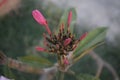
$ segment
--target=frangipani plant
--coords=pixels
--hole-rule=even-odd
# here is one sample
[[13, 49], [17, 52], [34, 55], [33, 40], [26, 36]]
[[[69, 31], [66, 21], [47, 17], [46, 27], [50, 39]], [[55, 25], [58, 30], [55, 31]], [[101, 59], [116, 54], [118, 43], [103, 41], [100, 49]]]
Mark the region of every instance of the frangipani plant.
[[[73, 33], [73, 28], [72, 29], [71, 31], [71, 27], [73, 27], [75, 26], [70, 26], [72, 22], [72, 16], [73, 14], [75, 18], [76, 17], [76, 13], [74, 9], [69, 9], [67, 13], [68, 13], [66, 16], [66, 12], [64, 15], [61, 20], [61, 21], [59, 25], [59, 29], [56, 34], [52, 33], [48, 25], [48, 22], [47, 21], [42, 14], [42, 13], [37, 10], [33, 10], [32, 14], [34, 19], [41, 25], [45, 27], [48, 34], [47, 36], [44, 32], [45, 44], [44, 44], [46, 47], [47, 48], [43, 48], [38, 46], [37, 45], [36, 50], [44, 52], [48, 52], [48, 54], [56, 54], [57, 58], [58, 61], [57, 61], [59, 68], [59, 70], [64, 71], [66, 71], [71, 64], [72, 66], [74, 62], [78, 61], [81, 56], [81, 55], [85, 55], [87, 53], [91, 50], [93, 49], [100, 44], [101, 44], [101, 43], [104, 39], [106, 31], [106, 28], [102, 28], [96, 29], [89, 33], [87, 33], [87, 32], [82, 35], [79, 39], [76, 39]], [[100, 33], [100, 37], [99, 35]], [[87, 50], [88, 52], [86, 52]]]
[[[32, 13], [32, 14], [34, 18], [37, 22], [45, 27], [48, 34], [47, 36], [44, 32], [45, 44], [45, 45], [47, 49], [37, 46], [36, 48], [38, 51], [47, 52], [50, 54], [53, 53], [51, 54], [56, 54], [58, 62], [57, 60], [57, 62], [60, 69], [60, 70], [64, 71], [67, 69], [65, 68], [72, 64], [73, 57], [73, 53], [76, 48], [77, 47], [79, 42], [81, 41], [86, 37], [87, 33], [83, 34], [79, 39], [75, 39], [74, 35], [71, 33], [70, 29], [70, 25], [72, 18], [72, 11], [69, 12], [68, 16], [67, 25], [64, 24], [64, 21], [61, 25], [60, 23], [60, 28], [57, 34], [53, 34], [50, 29], [49, 30], [48, 24], [46, 20], [42, 14], [38, 10], [34, 10]], [[66, 27], [68, 28], [65, 28]]]
[[[20, 70], [21, 71], [32, 73], [48, 75], [52, 74], [51, 73], [51, 72], [55, 74], [55, 73], [60, 72], [60, 78], [58, 78], [56, 79], [63, 80], [64, 78], [64, 73], [66, 73], [70, 71], [70, 67], [75, 65], [76, 62], [80, 60], [83, 56], [87, 54], [98, 46], [104, 43], [104, 41], [106, 33], [107, 28], [105, 27], [103, 27], [97, 28], [89, 32], [83, 33], [84, 34], [79, 37], [81, 38], [76, 39], [76, 37], [74, 35], [73, 31], [76, 18], [76, 12], [74, 8], [72, 8], [65, 11], [65, 12], [61, 18], [60, 22], [58, 26], [58, 30], [57, 28], [56, 31], [51, 31], [51, 29], [49, 28], [47, 20], [44, 17], [41, 12], [37, 10], [33, 10], [32, 13], [34, 19], [41, 25], [45, 27], [47, 33], [44, 33], [43, 38], [44, 36], [44, 42], [45, 47], [37, 46], [36, 45], [36, 50], [41, 52], [45, 52], [51, 55], [54, 54], [55, 54], [57, 59], [56, 63], [53, 63], [51, 62], [47, 59], [42, 57], [36, 56], [30, 56], [20, 57], [19, 60], [21, 60], [22, 62], [20, 62], [18, 60], [14, 60], [5, 56], [5, 55], [1, 53], [0, 56], [0, 62], [3, 64], [7, 64], [8, 66], [8, 67]], [[35, 62], [39, 64], [48, 65], [44, 68], [40, 68], [37, 64], [38, 67], [34, 66], [31, 66], [32, 61], [33, 62]], [[27, 63], [25, 64], [29, 63], [31, 64], [25, 65], [23, 64]], [[44, 80], [49, 80], [46, 78], [44, 78]], [[90, 80], [95, 80], [94, 78]], [[78, 80], [80, 79], [78, 78], [77, 78]], [[49, 68], [48, 66], [49, 65]]]

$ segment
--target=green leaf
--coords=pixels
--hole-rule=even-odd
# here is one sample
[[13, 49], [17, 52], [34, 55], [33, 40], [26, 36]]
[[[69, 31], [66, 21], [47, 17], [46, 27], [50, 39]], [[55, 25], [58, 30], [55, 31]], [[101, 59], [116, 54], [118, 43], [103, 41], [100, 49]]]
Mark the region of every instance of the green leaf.
[[77, 74], [77, 78], [76, 76], [77, 80], [101, 80], [91, 75], [87, 74], [79, 74], [78, 76]]
[[87, 36], [78, 44], [78, 46], [74, 52], [74, 54], [77, 54], [75, 55], [79, 54], [84, 51], [98, 43], [104, 41], [106, 34], [107, 28], [105, 27], [99, 27], [101, 28], [97, 28], [89, 32]]
[[67, 28], [67, 22], [69, 11], [72, 11], [72, 18], [70, 26], [71, 32], [73, 32], [75, 23], [76, 21], [77, 16], [76, 11], [74, 8], [70, 8], [70, 9], [65, 10], [61, 18], [59, 23], [58, 28], [56, 31], [58, 32], [61, 25], [62, 24], [64, 24], [65, 28], [66, 31]]
[[76, 57], [74, 55], [73, 60], [74, 63], [78, 61], [84, 56], [94, 49], [98, 46], [101, 46], [99, 45], [103, 44], [103, 42], [99, 42], [101, 43], [98, 43], [91, 47], [82, 52], [81, 54]]
[[46, 58], [45, 58], [38, 56], [32, 55], [28, 55], [30, 56], [19, 57], [18, 59], [24, 62], [32, 65], [36, 65], [47, 66], [51, 66], [53, 64]]

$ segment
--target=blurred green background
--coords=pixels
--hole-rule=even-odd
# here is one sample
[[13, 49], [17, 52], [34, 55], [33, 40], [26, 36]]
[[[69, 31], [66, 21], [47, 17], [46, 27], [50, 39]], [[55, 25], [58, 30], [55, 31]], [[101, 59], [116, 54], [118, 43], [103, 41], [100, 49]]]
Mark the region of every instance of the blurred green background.
[[[45, 32], [45, 29], [40, 25], [34, 21], [31, 14], [32, 10], [37, 9], [39, 9], [44, 15], [48, 21], [51, 30], [53, 30], [58, 27], [59, 20], [64, 10], [64, 9], [59, 7], [55, 4], [51, 2], [48, 2], [48, 4], [44, 4], [46, 3], [42, 1], [44, 0], [21, 0], [20, 7], [19, 7], [15, 10], [11, 10], [9, 13], [5, 15], [0, 18], [0, 50], [2, 51], [9, 57], [16, 59], [19, 57], [31, 54], [39, 53], [34, 50], [34, 48], [36, 45], [40, 45], [40, 41], [42, 38], [43, 32]], [[120, 53], [120, 45], [119, 40], [120, 42], [120, 36], [116, 35], [118, 36], [115, 36], [115, 44], [113, 43], [112, 43], [106, 39], [106, 43], [102, 46], [94, 50], [102, 57], [102, 58], [112, 65], [115, 70], [116, 70], [118, 75], [120, 75]], [[77, 73], [85, 73], [93, 75], [95, 75], [95, 71], [96, 67], [95, 61], [88, 55], [86, 56], [74, 66], [71, 68]], [[14, 76], [15, 76], [16, 80], [38, 80], [40, 76], [38, 75], [20, 72], [12, 69], [12, 72]], [[102, 73], [100, 77], [101, 79], [102, 80], [113, 80], [113, 78], [110, 72], [105, 68], [104, 68]], [[76, 31], [77, 36], [81, 35], [83, 32], [88, 31], [87, 27], [81, 26], [81, 30], [77, 30], [77, 27], [81, 25], [77, 24], [75, 28], [75, 33]], [[5, 75], [5, 70], [8, 71], [8, 68], [5, 68], [5, 66], [0, 65], [0, 75]], [[65, 80], [74, 80], [74, 78], [69, 79], [70, 76], [68, 74]], [[48, 58], [52, 59], [53, 55]], [[8, 78], [11, 74], [7, 74]], [[118, 45], [115, 45], [116, 43]], [[11, 72], [7, 72], [10, 73], [12, 73]]]

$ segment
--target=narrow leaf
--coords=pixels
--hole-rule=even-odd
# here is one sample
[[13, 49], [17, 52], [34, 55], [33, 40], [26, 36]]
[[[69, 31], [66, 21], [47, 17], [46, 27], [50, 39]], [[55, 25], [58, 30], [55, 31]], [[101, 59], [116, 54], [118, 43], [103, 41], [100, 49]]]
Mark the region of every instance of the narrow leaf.
[[103, 44], [103, 42], [99, 42], [101, 43], [98, 43], [84, 51], [79, 55], [78, 56], [73, 58], [73, 61], [74, 63], [78, 61], [87, 54], [94, 49], [99, 46]]
[[49, 66], [53, 64], [47, 59], [42, 57], [41, 57], [33, 55], [28, 56], [20, 57], [18, 59], [24, 62], [35, 64], [38, 64], [39, 66], [39, 64], [44, 66], [45, 65]]
[[102, 28], [97, 28], [89, 32], [87, 36], [79, 43], [77, 48], [74, 52], [76, 55], [91, 47], [98, 43], [103, 41], [105, 39], [106, 33], [107, 28], [105, 27], [100, 27]]

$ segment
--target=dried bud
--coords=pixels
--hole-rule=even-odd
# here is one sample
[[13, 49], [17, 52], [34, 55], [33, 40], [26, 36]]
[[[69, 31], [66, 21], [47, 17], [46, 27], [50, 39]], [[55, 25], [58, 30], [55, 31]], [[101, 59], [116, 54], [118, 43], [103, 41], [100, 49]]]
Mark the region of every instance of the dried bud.
[[60, 30], [63, 31], [64, 29], [64, 24], [62, 23], [60, 27]]

